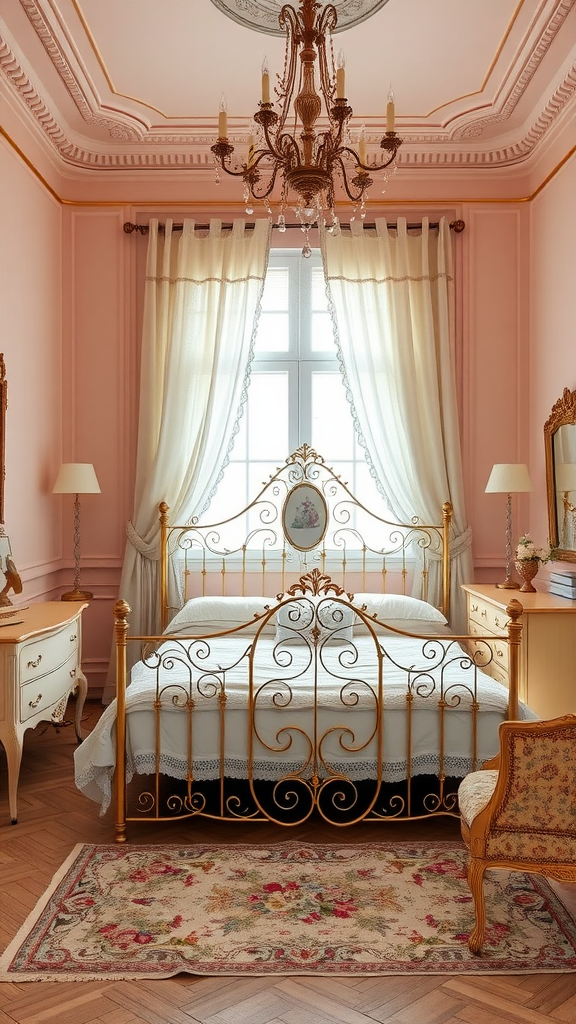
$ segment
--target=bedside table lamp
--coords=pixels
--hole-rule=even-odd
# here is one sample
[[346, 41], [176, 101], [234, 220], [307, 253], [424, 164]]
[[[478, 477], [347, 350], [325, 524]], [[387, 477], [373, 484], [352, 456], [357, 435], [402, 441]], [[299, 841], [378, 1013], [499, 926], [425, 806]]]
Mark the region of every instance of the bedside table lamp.
[[92, 464], [80, 463], [66, 463], [61, 465], [57, 479], [53, 489], [53, 493], [66, 494], [74, 494], [74, 554], [75, 560], [74, 589], [61, 595], [61, 600], [68, 601], [76, 601], [87, 600], [93, 597], [92, 593], [80, 589], [80, 494], [95, 493], [100, 493], [101, 490]]
[[507, 493], [506, 530], [506, 578], [504, 582], [496, 584], [497, 587], [505, 589], [519, 589], [520, 584], [512, 579], [512, 526], [511, 499], [513, 493], [528, 492], [532, 491], [532, 486], [526, 464], [494, 464], [485, 489], [486, 493]]

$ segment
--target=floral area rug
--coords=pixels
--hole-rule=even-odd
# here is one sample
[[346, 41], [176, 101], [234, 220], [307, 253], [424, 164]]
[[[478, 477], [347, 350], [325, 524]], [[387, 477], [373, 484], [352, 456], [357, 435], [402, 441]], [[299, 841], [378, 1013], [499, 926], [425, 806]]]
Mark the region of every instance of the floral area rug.
[[576, 925], [544, 879], [516, 872], [488, 871], [485, 883], [488, 923], [485, 947], [479, 957], [469, 953], [466, 940], [475, 919], [465, 873], [466, 849], [456, 842], [343, 845], [288, 842], [277, 845], [85, 845], [76, 847], [0, 962], [0, 981], [55, 981], [160, 978], [183, 972], [202, 975], [347, 975], [535, 973], [576, 970]]

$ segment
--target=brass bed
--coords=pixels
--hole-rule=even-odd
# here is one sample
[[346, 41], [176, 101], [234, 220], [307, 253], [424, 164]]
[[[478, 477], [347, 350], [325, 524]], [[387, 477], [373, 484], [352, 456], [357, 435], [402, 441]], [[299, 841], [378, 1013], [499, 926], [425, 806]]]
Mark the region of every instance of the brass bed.
[[[128, 822], [203, 817], [295, 825], [315, 815], [341, 827], [361, 820], [379, 822], [458, 813], [456, 792], [462, 776], [498, 751], [498, 726], [503, 719], [532, 716], [517, 698], [521, 605], [512, 599], [505, 643], [509, 646], [510, 690], [490, 677], [494, 638], [456, 636], [449, 628], [451, 506], [444, 504], [441, 524], [393, 523], [370, 512], [314, 450], [304, 445], [277, 470], [246, 509], [218, 524], [170, 524], [168, 506], [160, 504], [161, 544], [160, 592], [162, 632], [154, 636], [130, 636], [128, 606], [121, 599], [115, 606], [117, 697], [76, 753], [76, 785], [105, 809], [114, 797], [117, 842], [125, 841]], [[127, 651], [136, 647], [138, 659], [129, 672]], [[438, 601], [428, 601], [437, 580]]]

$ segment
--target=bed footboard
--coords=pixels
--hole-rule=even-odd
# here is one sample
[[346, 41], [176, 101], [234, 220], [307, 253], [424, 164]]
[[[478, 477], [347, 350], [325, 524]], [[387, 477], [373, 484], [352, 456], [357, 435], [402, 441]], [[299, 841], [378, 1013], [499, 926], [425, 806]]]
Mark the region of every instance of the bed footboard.
[[[121, 600], [115, 606], [117, 684], [115, 777], [114, 782], [116, 841], [125, 842], [128, 822], [203, 817], [234, 821], [270, 821], [291, 827], [317, 815], [330, 824], [345, 826], [361, 821], [386, 822], [458, 813], [456, 792], [460, 779], [497, 751], [499, 722], [518, 717], [518, 667], [522, 606], [514, 599], [508, 606], [510, 693], [486, 674], [493, 656], [491, 638], [409, 633], [384, 622], [316, 568], [249, 623], [216, 634], [129, 637], [129, 606]], [[138, 644], [142, 654], [128, 687], [127, 645]], [[144, 782], [134, 797], [127, 781], [133, 776]]]

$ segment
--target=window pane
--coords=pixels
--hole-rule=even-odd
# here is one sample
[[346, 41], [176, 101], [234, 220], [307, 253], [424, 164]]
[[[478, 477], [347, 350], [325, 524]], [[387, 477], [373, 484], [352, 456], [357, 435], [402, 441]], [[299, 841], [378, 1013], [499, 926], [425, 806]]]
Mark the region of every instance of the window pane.
[[262, 300], [262, 309], [266, 311], [287, 311], [289, 302], [289, 272], [288, 267], [284, 266], [276, 267], [270, 266], [267, 271]]
[[255, 354], [273, 352], [287, 352], [289, 348], [289, 316], [287, 312], [278, 313], [262, 312], [260, 316], [257, 335], [255, 341]]
[[322, 267], [312, 267], [312, 307], [314, 311], [327, 311], [327, 300], [326, 296], [324, 272]]
[[258, 372], [252, 371], [248, 395], [248, 447], [250, 459], [277, 459], [279, 452], [282, 459], [288, 454], [288, 375], [287, 371], [277, 372]]
[[346, 396], [340, 371], [324, 372], [314, 371], [312, 375], [311, 383], [312, 427], [312, 446], [330, 463], [336, 456], [340, 459], [353, 459], [354, 449], [354, 427], [349, 405]]
[[313, 312], [311, 316], [312, 324], [312, 352], [332, 352], [336, 358], [336, 350], [332, 327], [331, 319], [329, 313]]

